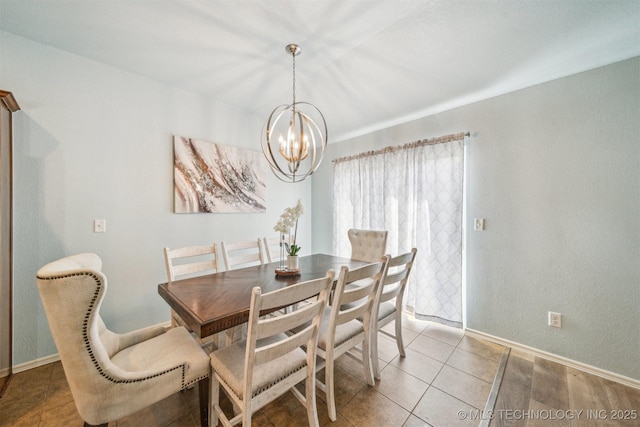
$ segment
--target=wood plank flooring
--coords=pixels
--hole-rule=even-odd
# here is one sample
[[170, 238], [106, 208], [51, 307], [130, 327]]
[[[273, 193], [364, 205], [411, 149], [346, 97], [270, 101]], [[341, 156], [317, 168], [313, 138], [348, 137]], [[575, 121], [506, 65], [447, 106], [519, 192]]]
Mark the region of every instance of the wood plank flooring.
[[490, 427], [513, 426], [585, 426], [640, 426], [640, 390], [623, 385], [579, 370], [511, 349], [503, 379], [492, 414], [483, 414], [491, 419]]

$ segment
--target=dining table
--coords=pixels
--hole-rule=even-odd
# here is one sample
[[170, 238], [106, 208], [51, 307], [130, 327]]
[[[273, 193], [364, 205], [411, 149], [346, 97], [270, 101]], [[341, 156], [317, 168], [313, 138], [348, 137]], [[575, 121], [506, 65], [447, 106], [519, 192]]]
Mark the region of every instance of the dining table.
[[325, 254], [313, 254], [299, 257], [299, 272], [295, 274], [276, 274], [280, 261], [182, 279], [158, 285], [158, 293], [198, 337], [203, 338], [242, 324], [248, 322], [252, 289], [259, 286], [264, 293], [309, 280], [324, 277], [329, 269], [334, 270], [336, 280], [342, 266], [352, 269], [368, 264], [368, 262]]

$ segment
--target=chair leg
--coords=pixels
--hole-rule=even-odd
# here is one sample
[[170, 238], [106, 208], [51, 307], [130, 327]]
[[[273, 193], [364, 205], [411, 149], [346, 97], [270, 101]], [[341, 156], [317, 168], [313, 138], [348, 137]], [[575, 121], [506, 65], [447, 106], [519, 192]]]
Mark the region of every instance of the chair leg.
[[305, 402], [307, 411], [309, 426], [312, 427], [319, 427], [319, 421], [317, 411], [315, 388], [316, 387], [315, 378], [315, 374], [314, 369], [308, 368], [308, 374], [305, 383]]
[[325, 389], [328, 412], [329, 418], [333, 421], [337, 421], [337, 415], [335, 399], [334, 388], [334, 365], [333, 354], [327, 356], [325, 367]]
[[375, 386], [375, 382], [371, 364], [372, 355], [370, 345], [370, 331], [365, 331], [365, 337], [362, 344], [362, 360], [364, 368], [364, 373], [366, 382], [371, 386]]
[[209, 425], [208, 417], [209, 409], [209, 399], [210, 393], [209, 378], [204, 378], [198, 382], [199, 394], [200, 418], [202, 427], [208, 427]]
[[242, 426], [245, 427], [251, 427], [252, 419], [252, 413], [251, 400], [250, 398], [248, 399], [243, 399], [242, 418]]
[[216, 427], [218, 424], [218, 411], [219, 405], [220, 385], [218, 380], [212, 371], [210, 379], [210, 411], [209, 418], [211, 427]]
[[380, 380], [380, 372], [378, 352], [378, 330], [377, 323], [373, 329], [372, 327], [371, 336], [371, 359], [374, 377], [374, 379]]
[[396, 311], [395, 316], [395, 334], [396, 342], [400, 356], [405, 358], [405, 352], [402, 333], [402, 314], [400, 311]]

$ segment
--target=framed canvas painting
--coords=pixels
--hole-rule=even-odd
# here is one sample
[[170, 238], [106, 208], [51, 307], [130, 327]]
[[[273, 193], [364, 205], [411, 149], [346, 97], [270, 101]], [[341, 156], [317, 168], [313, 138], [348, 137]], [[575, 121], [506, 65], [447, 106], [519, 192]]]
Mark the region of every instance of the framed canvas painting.
[[263, 159], [259, 152], [180, 136], [174, 136], [174, 213], [256, 213], [265, 212], [266, 177]]

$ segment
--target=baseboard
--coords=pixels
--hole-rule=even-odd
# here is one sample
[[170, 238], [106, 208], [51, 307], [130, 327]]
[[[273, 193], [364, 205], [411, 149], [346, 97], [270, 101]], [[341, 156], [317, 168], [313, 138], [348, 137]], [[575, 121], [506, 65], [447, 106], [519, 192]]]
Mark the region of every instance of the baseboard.
[[[605, 370], [555, 354], [538, 349], [472, 329], [467, 328], [465, 331], [469, 336], [473, 337], [474, 335], [478, 338], [493, 342], [508, 347], [567, 366], [634, 388], [640, 389], [640, 380], [638, 380]], [[58, 353], [21, 364], [13, 366], [13, 373], [17, 373], [49, 364], [60, 360]], [[165, 326], [170, 325], [170, 322], [165, 322], [158, 325]]]
[[576, 369], [634, 388], [640, 389], [640, 380], [635, 379], [602, 369], [558, 355], [498, 337], [477, 330], [465, 328], [466, 334], [472, 337], [475, 335], [475, 337], [489, 341], [539, 357]]
[[28, 362], [13, 366], [13, 374], [25, 371], [49, 364], [60, 360], [59, 354], [55, 354], [51, 355], [41, 358], [33, 360]]

